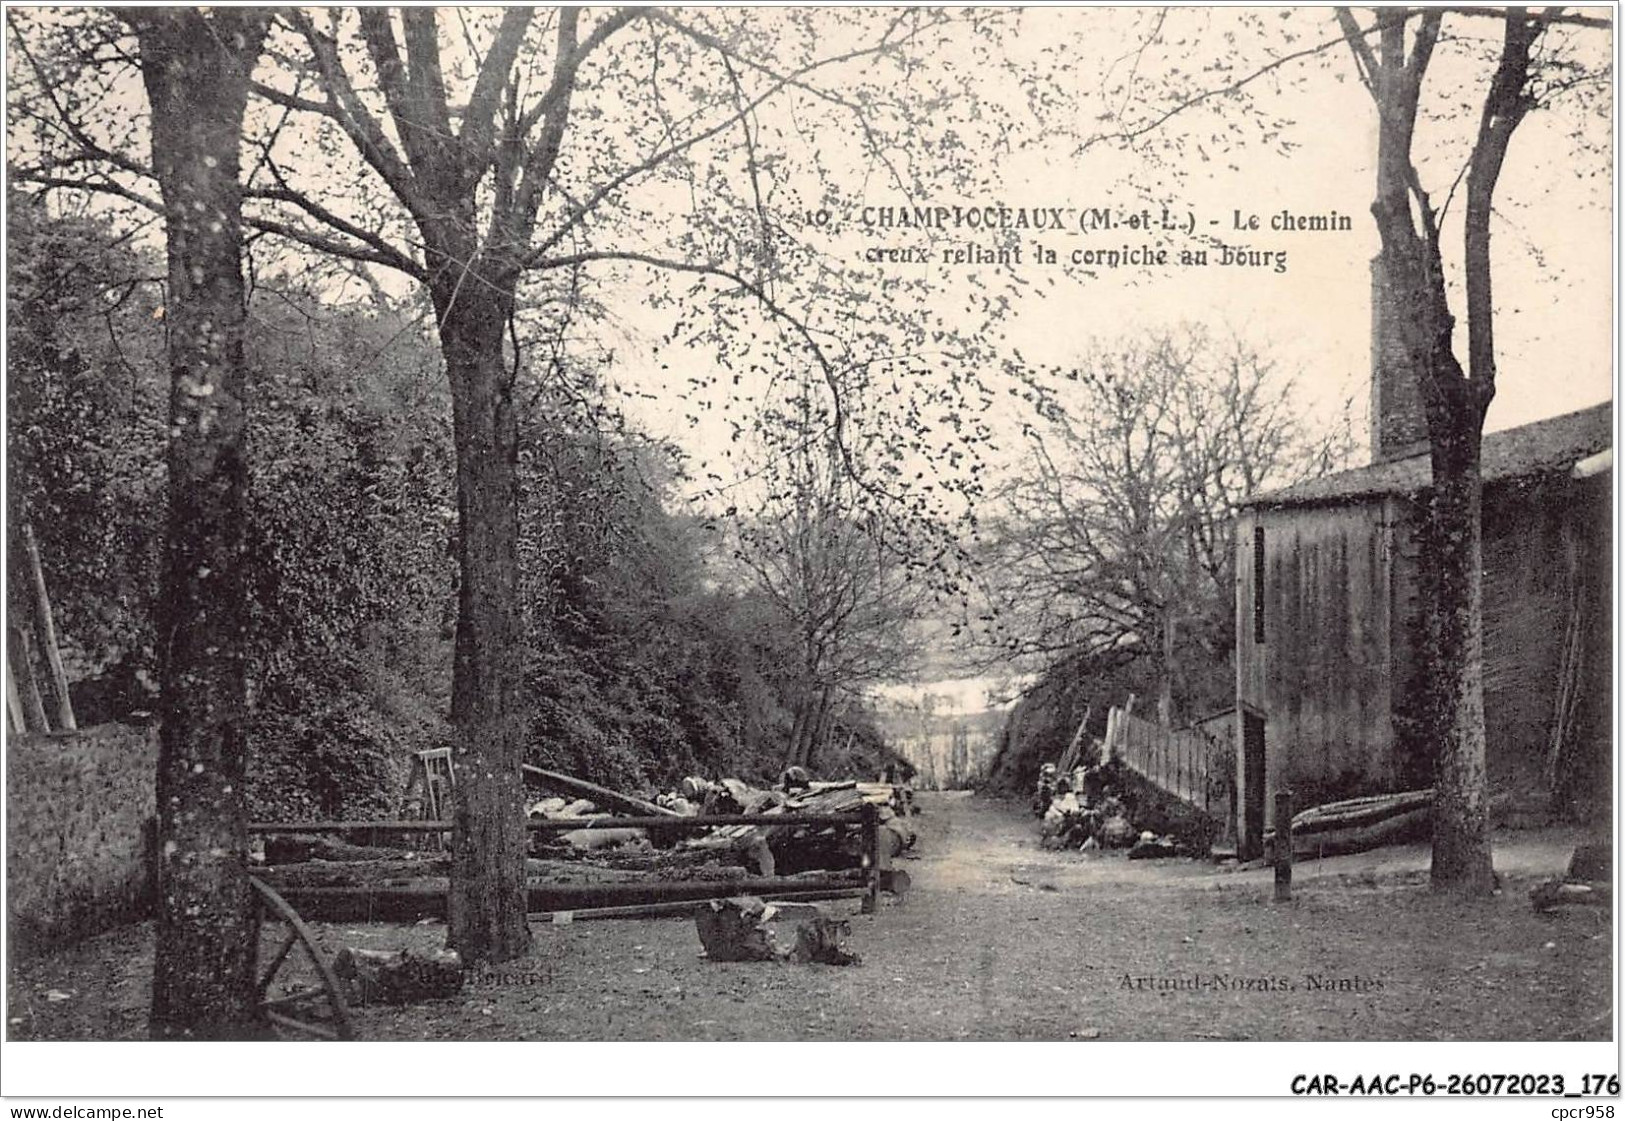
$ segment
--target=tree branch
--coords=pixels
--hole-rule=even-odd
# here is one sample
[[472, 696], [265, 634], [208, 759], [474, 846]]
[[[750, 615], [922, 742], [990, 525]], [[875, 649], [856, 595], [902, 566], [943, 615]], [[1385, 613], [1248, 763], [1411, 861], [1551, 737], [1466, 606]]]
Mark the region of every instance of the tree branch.
[[414, 175], [383, 131], [382, 125], [367, 109], [358, 96], [338, 55], [336, 44], [330, 36], [318, 31], [306, 13], [295, 8], [289, 16], [309, 45], [331, 107], [326, 114], [336, 120], [369, 164], [380, 176], [420, 224], [428, 219]]
[[[277, 181], [277, 186], [244, 188], [243, 195], [245, 201], [256, 199], [290, 204], [318, 221], [368, 247], [367, 255], [363, 257], [358, 251], [339, 252], [341, 256], [386, 265], [423, 281], [428, 274], [415, 260], [392, 245], [380, 235], [345, 219], [308, 195], [291, 187], [270, 160], [265, 164]], [[271, 219], [254, 219], [258, 228], [288, 236], [288, 231], [295, 228], [285, 226], [273, 229]], [[301, 237], [302, 244], [314, 244], [306, 237]], [[323, 244], [329, 246], [339, 244], [324, 239]], [[245, 222], [252, 220], [245, 215]], [[321, 237], [313, 234], [308, 237]]]
[[[477, 79], [457, 138], [466, 154], [464, 189], [471, 189], [478, 183], [478, 174], [472, 169], [485, 167], [494, 142], [496, 114], [501, 104], [505, 81], [523, 42], [534, 13], [530, 6], [506, 7], [493, 45], [480, 64]], [[469, 175], [475, 176], [473, 182], [466, 181]]]

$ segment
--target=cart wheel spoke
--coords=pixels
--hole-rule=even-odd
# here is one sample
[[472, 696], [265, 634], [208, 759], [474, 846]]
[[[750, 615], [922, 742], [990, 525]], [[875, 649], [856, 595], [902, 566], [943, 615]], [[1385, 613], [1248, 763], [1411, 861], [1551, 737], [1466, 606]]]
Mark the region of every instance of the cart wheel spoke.
[[[260, 1006], [268, 1020], [276, 1027], [288, 1032], [329, 1039], [353, 1039], [354, 1033], [349, 1009], [339, 982], [321, 952], [314, 934], [297, 913], [273, 888], [256, 878], [250, 877], [250, 883], [260, 898], [264, 913], [287, 925], [289, 932], [259, 983]], [[320, 980], [320, 985], [300, 989], [280, 997], [265, 998], [272, 980], [285, 963], [295, 946], [300, 946]], [[331, 1018], [326, 1022], [318, 1022], [289, 1015], [287, 1010], [318, 998], [325, 998]], [[313, 1010], [299, 1008], [300, 1014], [312, 1014]]]
[[270, 964], [263, 974], [258, 985], [259, 993], [262, 999], [267, 992], [271, 983], [280, 967], [299, 940], [299, 932], [294, 928], [290, 926], [286, 937]]

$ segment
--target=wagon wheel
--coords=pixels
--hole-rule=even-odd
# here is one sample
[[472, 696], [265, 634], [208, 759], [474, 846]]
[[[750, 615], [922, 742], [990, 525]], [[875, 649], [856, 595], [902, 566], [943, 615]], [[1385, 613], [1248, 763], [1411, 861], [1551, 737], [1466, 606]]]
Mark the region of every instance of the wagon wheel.
[[[261, 880], [250, 877], [260, 908], [262, 927], [272, 922], [286, 927], [286, 934], [256, 983], [260, 1010], [281, 1036], [347, 1040], [355, 1038], [349, 1009], [341, 985], [322, 954], [312, 931], [287, 901]], [[291, 956], [296, 947], [302, 948], [305, 968], [297, 970]], [[272, 987], [280, 974], [282, 993], [272, 994]]]

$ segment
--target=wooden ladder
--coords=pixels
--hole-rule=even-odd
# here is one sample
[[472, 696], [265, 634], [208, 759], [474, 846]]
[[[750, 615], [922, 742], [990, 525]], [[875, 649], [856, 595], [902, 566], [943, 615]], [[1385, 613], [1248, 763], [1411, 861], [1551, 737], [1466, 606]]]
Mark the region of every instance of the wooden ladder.
[[[417, 766], [421, 767], [425, 793], [424, 806], [425, 820], [448, 821], [451, 792], [455, 785], [455, 778], [451, 763], [451, 749], [447, 748], [421, 750], [416, 753]], [[436, 833], [436, 842], [439, 847], [445, 847], [445, 836]]]

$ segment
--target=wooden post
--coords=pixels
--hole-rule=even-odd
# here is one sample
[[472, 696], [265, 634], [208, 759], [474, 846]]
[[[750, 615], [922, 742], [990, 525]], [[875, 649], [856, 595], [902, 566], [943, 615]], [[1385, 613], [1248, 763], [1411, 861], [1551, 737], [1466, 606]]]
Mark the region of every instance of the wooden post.
[[22, 700], [8, 662], [4, 667], [7, 705], [11, 723], [11, 731], [15, 734], [22, 734], [28, 731]]
[[878, 809], [874, 804], [865, 802], [861, 811], [862, 858], [867, 890], [862, 903], [862, 914], [874, 914], [878, 908], [878, 896], [880, 880]]
[[13, 683], [20, 695], [24, 711], [26, 727], [31, 732], [44, 734], [51, 730], [34, 672], [29, 631], [12, 625], [9, 629], [9, 665]]
[[24, 524], [21, 529], [29, 565], [33, 611], [39, 631], [38, 636], [51, 679], [51, 690], [54, 695], [58, 730], [72, 731], [77, 727], [68, 691], [68, 685], [54, 624], [54, 617], [46, 589], [37, 541], [30, 525]]
[[1292, 794], [1289, 789], [1277, 790], [1274, 797], [1275, 849], [1275, 891], [1274, 896], [1276, 903], [1291, 901], [1291, 888], [1293, 857], [1293, 844], [1291, 828], [1292, 806]]

